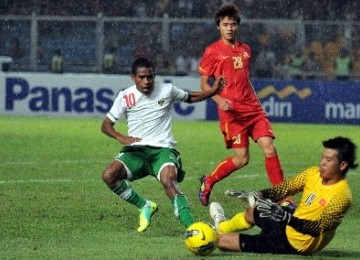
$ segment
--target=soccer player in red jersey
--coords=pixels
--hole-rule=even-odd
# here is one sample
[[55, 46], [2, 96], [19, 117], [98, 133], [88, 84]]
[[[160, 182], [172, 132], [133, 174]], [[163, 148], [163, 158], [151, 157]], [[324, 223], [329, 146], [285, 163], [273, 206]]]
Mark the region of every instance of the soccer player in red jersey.
[[247, 44], [236, 40], [236, 36], [240, 21], [239, 9], [234, 4], [227, 4], [220, 7], [215, 14], [215, 19], [218, 30], [220, 34], [220, 39], [207, 47], [200, 62], [199, 71], [201, 75], [201, 87], [203, 91], [211, 88], [210, 81], [224, 74], [226, 85], [213, 99], [217, 104], [220, 126], [227, 149], [233, 149], [234, 155], [226, 159], [219, 163], [211, 174], [204, 176], [200, 178], [201, 185], [199, 193], [199, 198], [201, 203], [206, 206], [209, 204], [209, 197], [215, 183], [225, 178], [235, 171], [247, 165], [249, 161], [249, 138], [251, 138], [258, 144], [264, 155], [266, 172], [272, 185], [275, 185], [283, 181], [283, 172], [273, 141], [275, 137], [268, 118], [250, 82], [250, 61], [252, 53], [250, 48]]

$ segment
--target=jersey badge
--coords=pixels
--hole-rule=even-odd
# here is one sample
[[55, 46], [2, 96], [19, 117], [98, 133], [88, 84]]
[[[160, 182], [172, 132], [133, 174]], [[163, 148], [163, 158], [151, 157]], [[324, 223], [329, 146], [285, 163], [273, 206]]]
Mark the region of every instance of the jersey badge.
[[316, 195], [313, 191], [312, 194], [311, 192], [305, 201], [305, 204], [308, 206], [310, 206], [312, 203], [316, 198]]
[[319, 202], [319, 204], [323, 207], [325, 207], [327, 203], [326, 199], [322, 198]]

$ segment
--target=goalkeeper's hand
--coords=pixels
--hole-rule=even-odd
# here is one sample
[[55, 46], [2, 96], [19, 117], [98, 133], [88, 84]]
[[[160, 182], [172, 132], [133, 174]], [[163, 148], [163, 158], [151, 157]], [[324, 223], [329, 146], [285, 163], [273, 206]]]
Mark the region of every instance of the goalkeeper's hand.
[[291, 213], [285, 210], [280, 206], [272, 202], [270, 201], [272, 200], [264, 199], [261, 198], [257, 200], [257, 208], [259, 212], [259, 216], [265, 218], [270, 218], [275, 221], [280, 222], [284, 222], [289, 223], [289, 222], [291, 218]]
[[255, 206], [256, 201], [260, 198], [260, 194], [258, 192], [252, 191], [247, 191], [231, 190], [227, 190], [226, 189], [225, 194], [230, 196], [234, 196], [240, 199], [245, 200], [246, 200], [251, 207]]

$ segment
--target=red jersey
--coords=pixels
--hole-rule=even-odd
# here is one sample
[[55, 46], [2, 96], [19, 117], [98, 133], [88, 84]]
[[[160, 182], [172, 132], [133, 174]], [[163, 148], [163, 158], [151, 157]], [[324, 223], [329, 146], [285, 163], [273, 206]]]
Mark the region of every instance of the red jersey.
[[207, 47], [200, 62], [199, 71], [200, 75], [216, 78], [224, 74], [227, 84], [218, 94], [220, 97], [228, 99], [232, 102], [233, 110], [225, 111], [218, 108], [219, 118], [221, 122], [228, 122], [236, 120], [245, 120], [248, 116], [252, 117], [258, 114], [265, 114], [260, 102], [250, 82], [250, 68], [251, 50], [248, 45], [239, 41], [236, 42], [234, 47], [226, 45], [220, 40]]

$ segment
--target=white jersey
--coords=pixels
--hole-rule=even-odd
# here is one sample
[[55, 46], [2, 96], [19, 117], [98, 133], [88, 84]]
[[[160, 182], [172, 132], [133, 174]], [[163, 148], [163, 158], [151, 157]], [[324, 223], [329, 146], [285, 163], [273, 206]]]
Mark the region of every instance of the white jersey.
[[136, 84], [120, 92], [116, 98], [107, 116], [112, 122], [117, 123], [123, 116], [127, 119], [128, 136], [138, 137], [142, 139], [140, 142], [133, 143], [132, 145], [146, 145], [158, 147], [162, 147], [175, 148], [176, 141], [175, 140], [172, 133], [172, 120], [171, 111], [173, 103], [179, 101], [185, 101], [188, 97], [188, 93], [174, 86], [170, 83], [165, 83], [159, 84], [155, 83], [154, 89], [150, 95], [145, 95], [138, 90], [137, 91]]

